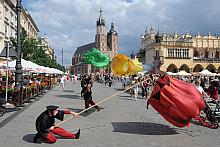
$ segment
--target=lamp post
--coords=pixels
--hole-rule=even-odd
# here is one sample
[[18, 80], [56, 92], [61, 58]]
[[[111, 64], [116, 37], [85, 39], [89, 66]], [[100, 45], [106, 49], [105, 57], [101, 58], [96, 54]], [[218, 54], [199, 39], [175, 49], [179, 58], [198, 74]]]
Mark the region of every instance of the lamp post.
[[17, 88], [19, 88], [21, 85], [22, 75], [23, 71], [22, 73], [21, 57], [21, 26], [20, 22], [21, 6], [21, 0], [17, 0], [16, 10], [17, 16], [17, 43], [16, 50], [17, 54], [16, 63], [15, 69], [16, 67], [15, 78], [15, 83]]

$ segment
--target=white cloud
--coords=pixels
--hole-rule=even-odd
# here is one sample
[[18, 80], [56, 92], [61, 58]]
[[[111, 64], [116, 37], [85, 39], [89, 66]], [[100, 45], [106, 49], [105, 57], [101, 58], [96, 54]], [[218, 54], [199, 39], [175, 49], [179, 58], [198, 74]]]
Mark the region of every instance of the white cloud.
[[[218, 7], [220, 4], [220, 0], [213, 0], [211, 1], [203, 0], [139, 0], [103, 0], [102, 4], [103, 14], [106, 21], [107, 32], [110, 28], [110, 24], [113, 20], [115, 23], [115, 27], [119, 34], [120, 46], [120, 52], [124, 52], [134, 50], [136, 53], [140, 47], [140, 36], [144, 31], [146, 26], [154, 26], [161, 29], [165, 28], [170, 33], [178, 32], [183, 33], [188, 30], [194, 33], [198, 32], [208, 34], [206, 32], [219, 33], [220, 17], [220, 11]], [[74, 52], [77, 47], [94, 41], [96, 30], [96, 21], [99, 15], [100, 4], [100, 0], [28, 0], [23, 2], [25, 7], [29, 10], [35, 21], [39, 27], [41, 32], [46, 33], [51, 43], [52, 47], [54, 47], [59, 57], [62, 48], [64, 48], [64, 54], [67, 61], [71, 64], [71, 58]]]

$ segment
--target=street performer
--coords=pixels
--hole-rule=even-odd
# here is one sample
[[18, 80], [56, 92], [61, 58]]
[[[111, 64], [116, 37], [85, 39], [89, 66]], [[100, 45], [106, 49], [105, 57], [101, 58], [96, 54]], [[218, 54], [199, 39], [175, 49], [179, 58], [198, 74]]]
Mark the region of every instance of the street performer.
[[38, 139], [42, 139], [43, 141], [51, 143], [51, 144], [56, 142], [56, 136], [55, 138], [54, 134], [61, 136], [65, 138], [74, 139], [79, 139], [80, 133], [80, 128], [76, 134], [69, 132], [60, 127], [55, 127], [55, 118], [59, 119], [59, 120], [63, 121], [64, 117], [64, 114], [71, 114], [77, 117], [78, 113], [68, 110], [57, 110], [58, 106], [50, 105], [46, 107], [48, 109], [44, 111], [44, 112], [40, 114], [36, 120], [36, 127], [37, 133], [34, 138], [34, 143], [36, 143]]
[[[85, 102], [85, 109], [89, 108], [89, 105], [95, 106], [93, 107], [97, 109], [97, 111], [100, 111], [100, 107], [95, 104], [95, 102], [93, 102], [92, 97], [92, 88], [91, 90], [92, 86], [92, 82], [91, 78], [88, 78], [87, 81], [87, 85], [84, 91], [83, 92], [85, 93], [82, 94], [84, 98]], [[87, 112], [87, 111], [88, 110], [84, 111]]]

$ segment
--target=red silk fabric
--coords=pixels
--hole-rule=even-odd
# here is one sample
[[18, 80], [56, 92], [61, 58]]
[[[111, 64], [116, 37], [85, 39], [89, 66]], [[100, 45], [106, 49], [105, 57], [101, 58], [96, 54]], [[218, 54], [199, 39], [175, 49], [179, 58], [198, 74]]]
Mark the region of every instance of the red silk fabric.
[[183, 127], [189, 125], [191, 119], [199, 115], [200, 111], [204, 109], [205, 108], [205, 104], [203, 100], [202, 96], [195, 86], [191, 84], [168, 76], [164, 76], [159, 79], [156, 84], [147, 103], [149, 104], [157, 111], [169, 122], [175, 126], [179, 127]]

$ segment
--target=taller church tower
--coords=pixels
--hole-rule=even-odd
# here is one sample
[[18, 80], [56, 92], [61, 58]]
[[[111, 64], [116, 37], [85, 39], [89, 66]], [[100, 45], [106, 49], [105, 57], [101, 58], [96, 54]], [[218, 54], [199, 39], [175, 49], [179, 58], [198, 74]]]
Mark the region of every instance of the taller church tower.
[[113, 57], [118, 51], [118, 45], [119, 41], [118, 37], [119, 39], [118, 34], [115, 30], [114, 28], [114, 24], [112, 21], [111, 26], [111, 28], [109, 32], [107, 34], [107, 45], [111, 50], [113, 54]]
[[97, 21], [96, 22], [96, 32], [95, 39], [96, 47], [100, 49], [100, 51], [105, 52], [107, 51], [106, 46], [107, 46], [106, 41], [107, 43], [107, 38], [105, 32], [105, 21], [103, 16], [102, 15], [102, 10], [100, 10], [100, 15]]

